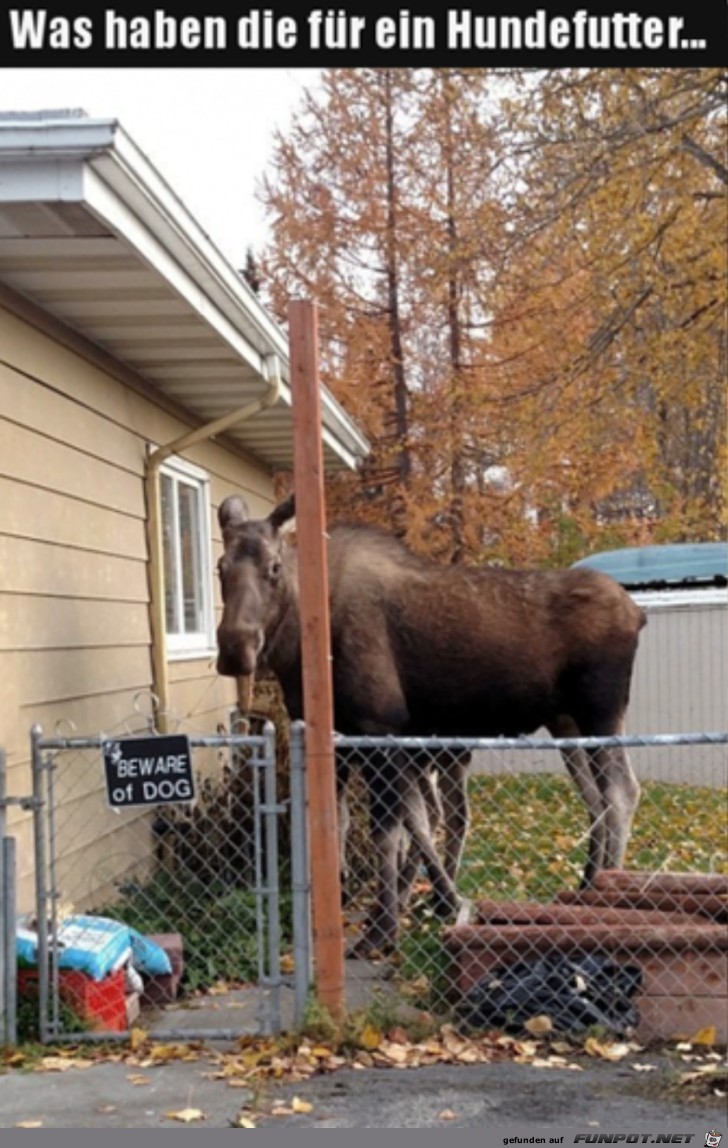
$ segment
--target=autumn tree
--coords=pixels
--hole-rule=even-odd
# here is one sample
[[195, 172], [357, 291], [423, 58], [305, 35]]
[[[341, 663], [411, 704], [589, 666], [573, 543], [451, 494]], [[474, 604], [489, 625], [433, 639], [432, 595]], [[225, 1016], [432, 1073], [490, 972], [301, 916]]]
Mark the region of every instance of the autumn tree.
[[719, 537], [726, 497], [719, 478], [725, 458], [725, 193], [723, 77], [715, 70], [602, 69], [496, 74], [480, 69], [335, 69], [325, 72], [320, 93], [310, 94], [289, 133], [280, 136], [264, 190], [274, 238], [265, 258], [266, 282], [282, 316], [289, 296], [303, 291], [318, 302], [325, 380], [373, 441], [372, 459], [359, 478], [332, 485], [332, 504], [398, 528], [415, 545], [449, 561], [565, 562], [600, 546], [655, 539]]
[[266, 260], [266, 272], [273, 287], [273, 304], [282, 312], [287, 296], [304, 289], [319, 305], [325, 379], [348, 409], [363, 424], [375, 447], [358, 484], [346, 483], [339, 500], [358, 503], [358, 513], [387, 521], [421, 544], [438, 547], [431, 535], [441, 533], [439, 546], [459, 561], [468, 547], [464, 537], [468, 447], [463, 435], [468, 410], [479, 391], [468, 374], [473, 340], [483, 339], [482, 323], [473, 316], [479, 304], [471, 281], [474, 267], [488, 250], [486, 214], [492, 205], [484, 164], [493, 142], [483, 111], [486, 74], [412, 70], [328, 70], [321, 95], [309, 96], [289, 135], [278, 138], [274, 165], [265, 182], [264, 199], [272, 215], [273, 243]]
[[[498, 293], [495, 331], [504, 402], [531, 407], [535, 419], [546, 418], [552, 429], [531, 460], [558, 474], [558, 518], [571, 529], [575, 548], [636, 541], [716, 538], [725, 534], [726, 394], [726, 256], [725, 75], [718, 70], [589, 69], [545, 72], [525, 98], [508, 106], [513, 147], [524, 176], [513, 210], [514, 231]], [[543, 482], [535, 482], [539, 505], [544, 505]]]
[[407, 488], [411, 470], [409, 431], [409, 391], [404, 344], [409, 319], [401, 283], [414, 223], [407, 213], [407, 176], [400, 163], [401, 139], [409, 110], [412, 81], [407, 70], [360, 70], [331, 70], [325, 74], [323, 96], [307, 95], [304, 108], [286, 137], [279, 135], [272, 170], [264, 181], [263, 199], [272, 215], [273, 242], [265, 262], [275, 306], [283, 315], [287, 298], [303, 291], [318, 302], [324, 377], [351, 414], [363, 424], [373, 443], [373, 452], [363, 475], [363, 491], [373, 495], [387, 487]]

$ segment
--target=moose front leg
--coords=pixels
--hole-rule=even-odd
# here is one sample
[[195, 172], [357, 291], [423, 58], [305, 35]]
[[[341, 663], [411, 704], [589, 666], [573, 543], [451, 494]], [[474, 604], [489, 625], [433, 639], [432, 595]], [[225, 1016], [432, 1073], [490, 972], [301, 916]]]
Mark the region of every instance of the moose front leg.
[[377, 875], [377, 888], [374, 902], [367, 916], [362, 936], [352, 951], [352, 955], [365, 956], [374, 950], [381, 952], [390, 951], [396, 943], [398, 931], [398, 887], [400, 864], [400, 849], [404, 828], [401, 778], [391, 759], [386, 755], [378, 753], [372, 755], [363, 765], [363, 775], [368, 795], [370, 832], [375, 870]]

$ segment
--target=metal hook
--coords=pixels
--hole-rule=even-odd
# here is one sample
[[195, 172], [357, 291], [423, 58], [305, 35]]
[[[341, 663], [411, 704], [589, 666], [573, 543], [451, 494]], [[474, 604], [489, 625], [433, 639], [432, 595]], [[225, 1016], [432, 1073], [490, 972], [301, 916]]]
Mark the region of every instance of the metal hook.
[[72, 719], [64, 718], [59, 718], [54, 725], [54, 730], [56, 737], [60, 738], [65, 737], [64, 728], [71, 736], [77, 732], [77, 727]]
[[139, 704], [139, 699], [143, 697], [149, 699], [151, 703], [151, 709], [146, 718], [148, 729], [150, 733], [156, 733], [155, 716], [155, 712], [159, 705], [159, 699], [153, 691], [149, 690], [141, 690], [134, 695], [132, 701], [133, 708], [135, 713], [144, 716]]

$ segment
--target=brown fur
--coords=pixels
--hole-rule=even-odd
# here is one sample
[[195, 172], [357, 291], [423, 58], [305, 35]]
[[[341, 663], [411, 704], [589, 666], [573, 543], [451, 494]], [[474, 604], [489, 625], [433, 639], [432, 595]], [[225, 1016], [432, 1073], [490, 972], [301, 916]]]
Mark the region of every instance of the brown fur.
[[[588, 569], [531, 571], [439, 566], [415, 555], [385, 531], [357, 525], [339, 525], [330, 529], [329, 571], [335, 724], [340, 733], [478, 737], [527, 734], [544, 725], [556, 736], [607, 736], [621, 731], [643, 613], [624, 590], [608, 576]], [[233, 496], [218, 511], [225, 545], [221, 568], [224, 609], [218, 632], [218, 672], [238, 676], [263, 663], [280, 678], [291, 718], [303, 717], [296, 559], [295, 548], [283, 546], [280, 528], [295, 512], [291, 497], [264, 520], [252, 523], [241, 500]], [[570, 755], [566, 764], [587, 805], [592, 825], [585, 884], [604, 866], [620, 867], [639, 790], [624, 750], [616, 749]], [[382, 854], [380, 895], [372, 926], [388, 938], [395, 929], [391, 869], [393, 827], [418, 821], [417, 770], [402, 757], [367, 771], [376, 843]], [[449, 875], [434, 872], [433, 885], [450, 910], [457, 901]], [[415, 830], [432, 874], [435, 864], [421, 828]]]

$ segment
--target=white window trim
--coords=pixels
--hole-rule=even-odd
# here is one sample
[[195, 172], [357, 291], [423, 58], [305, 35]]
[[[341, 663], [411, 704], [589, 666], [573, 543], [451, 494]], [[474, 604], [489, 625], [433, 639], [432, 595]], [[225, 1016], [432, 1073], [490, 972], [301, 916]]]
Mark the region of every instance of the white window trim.
[[[193, 660], [208, 657], [215, 653], [214, 618], [214, 607], [212, 589], [212, 548], [210, 510], [210, 475], [199, 467], [177, 456], [172, 456], [161, 465], [160, 474], [175, 479], [189, 479], [200, 487], [202, 492], [200, 526], [202, 538], [200, 547], [203, 613], [205, 620], [205, 629], [192, 634], [186, 633], [166, 633], [167, 661]], [[178, 560], [175, 564], [181, 583], [181, 567]]]

